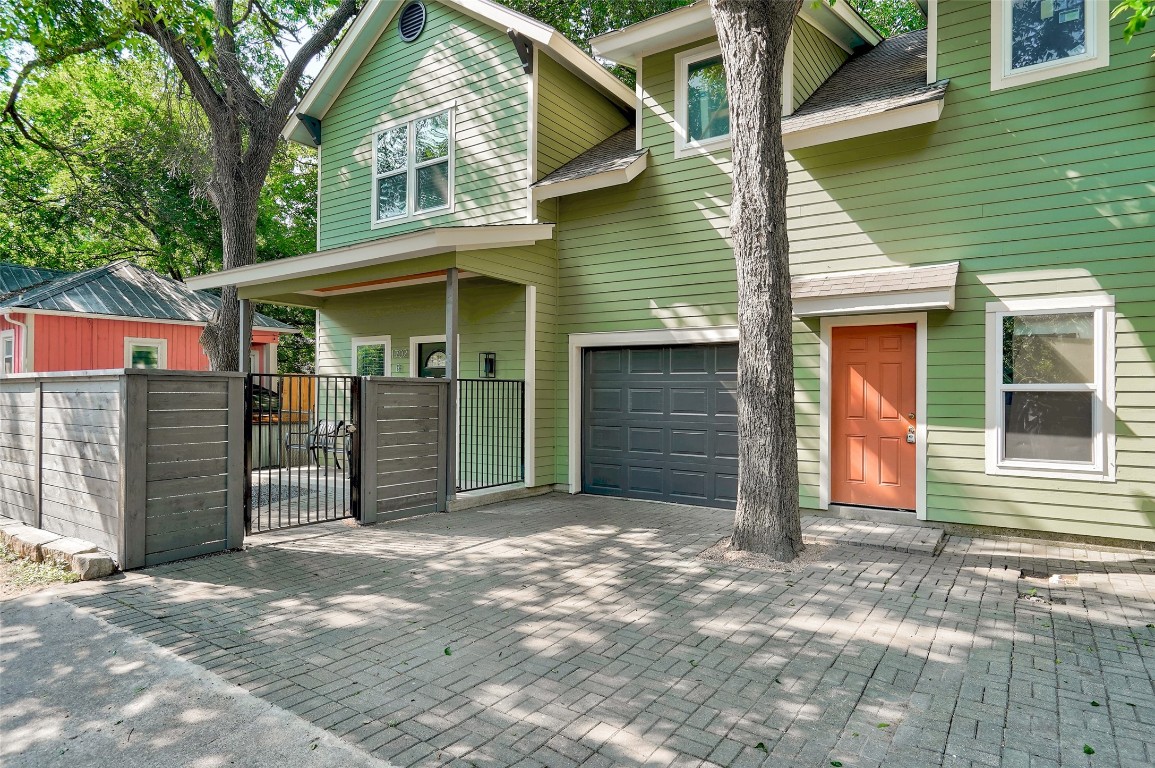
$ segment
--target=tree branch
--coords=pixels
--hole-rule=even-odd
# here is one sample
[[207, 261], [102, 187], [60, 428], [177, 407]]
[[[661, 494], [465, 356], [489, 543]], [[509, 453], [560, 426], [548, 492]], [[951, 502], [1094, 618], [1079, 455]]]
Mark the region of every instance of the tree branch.
[[331, 44], [349, 20], [355, 17], [362, 8], [362, 0], [342, 0], [326, 23], [319, 28], [310, 39], [305, 42], [288, 64], [281, 77], [273, 96], [269, 110], [271, 120], [280, 128], [288, 118], [289, 113], [297, 101], [296, 88], [309, 62]]

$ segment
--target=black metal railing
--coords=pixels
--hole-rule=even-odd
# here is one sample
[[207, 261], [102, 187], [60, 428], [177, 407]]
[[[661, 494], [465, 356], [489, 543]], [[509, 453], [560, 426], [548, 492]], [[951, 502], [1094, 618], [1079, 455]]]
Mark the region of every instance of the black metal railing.
[[459, 379], [458, 384], [458, 437], [457, 490], [462, 491], [475, 490], [523, 482], [525, 477], [524, 421], [525, 417], [525, 381], [485, 379]]
[[251, 374], [246, 381], [246, 467], [249, 484], [245, 494], [245, 532], [252, 533], [359, 515], [360, 437], [358, 431], [361, 379], [353, 376]]

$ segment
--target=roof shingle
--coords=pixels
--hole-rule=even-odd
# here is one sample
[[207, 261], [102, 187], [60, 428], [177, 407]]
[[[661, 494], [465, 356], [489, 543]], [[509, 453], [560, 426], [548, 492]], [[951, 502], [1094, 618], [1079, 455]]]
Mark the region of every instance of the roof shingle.
[[637, 149], [635, 128], [629, 127], [617, 133], [558, 168], [535, 183], [533, 187], [538, 188], [565, 181], [571, 181], [611, 171], [624, 169], [646, 153], [646, 149]]
[[949, 82], [946, 78], [932, 84], [926, 84], [927, 33], [925, 29], [906, 33], [883, 41], [872, 49], [849, 59], [792, 114], [783, 118], [782, 129], [784, 134], [820, 127], [853, 119], [875, 115], [944, 98]]

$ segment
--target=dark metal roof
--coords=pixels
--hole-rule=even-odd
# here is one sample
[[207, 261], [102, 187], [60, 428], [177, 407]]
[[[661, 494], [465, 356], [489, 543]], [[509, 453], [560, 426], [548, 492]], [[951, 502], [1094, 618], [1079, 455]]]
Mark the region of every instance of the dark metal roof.
[[644, 148], [639, 151], [636, 147], [636, 133], [632, 126], [617, 133], [558, 168], [535, 183], [532, 187], [541, 187], [561, 182], [579, 179], [610, 171], [624, 169], [648, 151]]
[[[0, 298], [0, 310], [38, 310], [79, 313], [131, 318], [209, 323], [219, 307], [220, 299], [211, 293], [196, 291], [179, 282], [166, 278], [126, 261], [117, 262], [76, 273], [59, 272], [26, 288]], [[253, 321], [254, 328], [293, 331], [295, 327], [256, 312]], [[15, 265], [0, 264], [0, 275]]]
[[932, 84], [926, 84], [927, 31], [923, 29], [906, 33], [881, 42], [872, 49], [849, 59], [792, 114], [782, 119], [782, 131], [786, 134], [886, 112], [944, 98], [949, 82], [945, 79]]
[[29, 267], [0, 261], [0, 300], [19, 292], [68, 274], [68, 273], [55, 270]]

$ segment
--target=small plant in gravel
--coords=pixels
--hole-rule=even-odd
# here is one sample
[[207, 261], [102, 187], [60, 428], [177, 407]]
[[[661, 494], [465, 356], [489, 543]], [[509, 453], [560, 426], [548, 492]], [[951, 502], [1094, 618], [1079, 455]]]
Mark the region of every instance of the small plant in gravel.
[[67, 569], [52, 563], [43, 562], [39, 563], [25, 559], [12, 552], [5, 546], [0, 546], [0, 558], [7, 566], [7, 582], [19, 588], [57, 583], [73, 583], [79, 581], [79, 576]]

